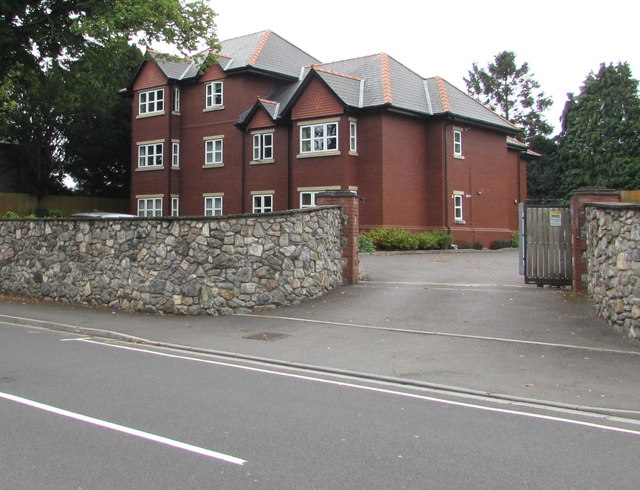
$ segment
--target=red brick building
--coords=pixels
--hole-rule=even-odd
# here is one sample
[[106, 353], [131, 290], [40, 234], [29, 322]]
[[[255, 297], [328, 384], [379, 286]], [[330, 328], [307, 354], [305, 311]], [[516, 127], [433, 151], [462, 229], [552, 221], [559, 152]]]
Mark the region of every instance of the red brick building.
[[275, 211], [313, 206], [317, 192], [326, 189], [352, 190], [366, 200], [360, 204], [360, 228], [397, 227], [413, 230], [450, 230], [455, 240], [489, 243], [493, 239], [507, 239], [518, 229], [517, 203], [526, 199], [526, 147], [512, 138], [517, 128], [441, 78], [424, 79], [386, 54], [323, 64], [269, 30], [222, 42], [217, 62], [200, 74], [202, 58], [175, 62], [150, 54], [124, 92], [133, 98], [132, 162], [132, 213], [142, 215], [212, 215]]

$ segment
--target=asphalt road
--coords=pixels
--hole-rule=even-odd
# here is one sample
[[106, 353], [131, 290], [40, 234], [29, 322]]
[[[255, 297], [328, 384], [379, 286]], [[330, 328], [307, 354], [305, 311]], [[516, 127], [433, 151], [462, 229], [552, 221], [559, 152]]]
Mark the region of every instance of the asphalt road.
[[0, 487], [13, 489], [170, 488], [257, 488], [264, 489], [369, 488], [637, 488], [640, 476], [636, 458], [640, 448], [639, 422], [508, 403], [339, 377], [168, 350], [80, 337], [26, 326], [0, 325]]

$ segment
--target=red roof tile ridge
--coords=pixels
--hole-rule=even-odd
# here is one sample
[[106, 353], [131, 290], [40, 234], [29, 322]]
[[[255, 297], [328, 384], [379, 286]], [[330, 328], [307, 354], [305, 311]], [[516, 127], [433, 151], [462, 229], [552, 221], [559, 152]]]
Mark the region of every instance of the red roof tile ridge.
[[391, 104], [393, 101], [391, 85], [391, 78], [389, 64], [389, 56], [385, 53], [381, 53], [381, 62], [382, 78], [383, 86], [384, 102]]
[[259, 43], [257, 47], [247, 64], [251, 66], [255, 64], [268, 39], [272, 32], [271, 30], [267, 30], [264, 34]]
[[446, 83], [444, 79], [438, 76], [434, 77], [438, 87], [438, 91], [443, 109], [444, 112], [451, 112], [451, 106], [449, 102], [447, 92]]
[[362, 80], [362, 78], [356, 76], [343, 73], [332, 70], [325, 69], [318, 65], [311, 65], [312, 68], [318, 71], [339, 76], [356, 80]]
[[271, 100], [263, 98], [258, 96], [258, 101], [268, 103], [274, 104], [278, 104], [278, 102], [276, 101]]

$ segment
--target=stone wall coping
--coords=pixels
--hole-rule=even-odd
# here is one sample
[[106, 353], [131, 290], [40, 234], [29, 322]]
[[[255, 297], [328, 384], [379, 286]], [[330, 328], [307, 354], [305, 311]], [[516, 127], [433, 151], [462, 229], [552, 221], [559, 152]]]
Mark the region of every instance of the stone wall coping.
[[580, 195], [619, 195], [619, 192], [613, 189], [602, 187], [581, 187], [576, 189], [575, 189], [569, 193], [569, 196]]
[[228, 220], [233, 219], [260, 218], [260, 217], [267, 218], [281, 216], [289, 216], [299, 214], [307, 214], [321, 209], [342, 208], [337, 204], [333, 204], [314, 207], [313, 208], [295, 209], [265, 213], [255, 213], [233, 214], [218, 216], [172, 216], [150, 217], [140, 217], [136, 216], [130, 217], [111, 218], [93, 217], [73, 217], [51, 218], [29, 218], [25, 217], [13, 218], [0, 218], [0, 222], [8, 221], [12, 222], [21, 221], [31, 221], [36, 222], [47, 221], [51, 222], [66, 221], [95, 221], [99, 222], [120, 221], [179, 221], [183, 220], [196, 221]]
[[623, 209], [640, 210], [640, 204], [636, 203], [629, 203], [607, 202], [601, 202], [603, 203], [595, 202], [591, 202], [586, 204], [587, 207], [593, 207], [609, 209]]

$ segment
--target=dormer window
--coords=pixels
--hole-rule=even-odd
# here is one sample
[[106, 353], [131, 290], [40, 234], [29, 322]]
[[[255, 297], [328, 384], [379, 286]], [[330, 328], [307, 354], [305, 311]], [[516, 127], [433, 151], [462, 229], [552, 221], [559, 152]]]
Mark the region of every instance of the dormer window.
[[139, 97], [139, 115], [145, 115], [162, 112], [164, 109], [164, 90], [162, 89], [140, 92]]
[[219, 108], [223, 107], [223, 82], [213, 82], [206, 84], [206, 98], [205, 105], [206, 109]]

